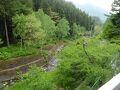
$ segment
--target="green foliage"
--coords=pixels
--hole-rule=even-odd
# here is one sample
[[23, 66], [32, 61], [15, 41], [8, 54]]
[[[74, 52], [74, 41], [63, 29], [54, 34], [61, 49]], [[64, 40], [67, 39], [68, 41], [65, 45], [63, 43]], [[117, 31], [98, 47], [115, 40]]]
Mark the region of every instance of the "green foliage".
[[94, 34], [93, 32], [94, 36], [94, 37], [99, 36], [102, 34], [102, 26], [98, 25], [96, 25], [94, 29]]
[[114, 0], [112, 8], [112, 10], [115, 14], [112, 15], [111, 18], [112, 16], [111, 21], [115, 28], [114, 31], [114, 33], [112, 32], [110, 33], [113, 33], [114, 35], [112, 39], [111, 38], [111, 42], [116, 42], [114, 43], [120, 44], [120, 0]]
[[73, 29], [72, 34], [73, 36], [77, 35], [78, 27], [76, 23], [73, 24]]
[[49, 74], [41, 69], [34, 66], [24, 75], [23, 76], [23, 80], [22, 80], [18, 82], [12, 86], [8, 88], [4, 89], [7, 90], [56, 90], [54, 89], [55, 87], [53, 81], [52, 83], [52, 79], [51, 76], [52, 78], [51, 74]]
[[113, 37], [113, 33], [115, 29], [111, 21], [110, 20], [109, 18], [104, 25], [104, 28], [103, 37], [108, 38], [112, 38]]
[[73, 37], [78, 37], [84, 34], [85, 30], [86, 31], [84, 27], [80, 27], [82, 26], [76, 24], [75, 22], [73, 25], [72, 31], [71, 32]]
[[[20, 4], [20, 5], [17, 12], [19, 14], [23, 13], [25, 15], [32, 13], [33, 4], [32, 0], [28, 0], [24, 1], [25, 0], [19, 0]], [[17, 5], [17, 4], [16, 3], [16, 5]]]
[[48, 59], [49, 55], [47, 51], [42, 50], [42, 51], [39, 52], [40, 56], [42, 56], [46, 61]]
[[32, 0], [33, 2], [33, 9], [34, 11], [38, 11], [40, 8], [41, 0]]
[[[5, 1], [1, 0], [0, 0], [1, 4], [0, 2], [0, 16], [3, 16], [4, 17], [9, 15], [10, 16], [14, 14], [17, 8], [17, 5], [14, 4], [17, 3], [19, 5], [17, 1], [16, 0], [10, 1], [12, 0], [3, 0]], [[9, 3], [9, 4], [8, 5], [8, 3]]]
[[[50, 72], [46, 72], [39, 68], [33, 67], [30, 69], [28, 73], [22, 76], [24, 78], [13, 85], [5, 89], [6, 90], [56, 90], [56, 88], [63, 88], [66, 90], [87, 90], [91, 88], [97, 80], [99, 80], [98, 81], [94, 87], [93, 90], [99, 89], [98, 88], [109, 80], [110, 80], [113, 74], [114, 70], [111, 63], [114, 59], [116, 55], [117, 54], [118, 54], [120, 50], [120, 46], [115, 44], [110, 44], [109, 42], [97, 40], [98, 39], [91, 39], [86, 38], [82, 39], [79, 39], [69, 43], [68, 44], [67, 46], [63, 48], [61, 52], [57, 54], [58, 62], [58, 66], [54, 70]], [[92, 63], [90, 62], [88, 57], [85, 52], [86, 49], [87, 52], [92, 61]], [[84, 42], [85, 44], [86, 42], [85, 51], [83, 47]], [[118, 65], [118, 69], [120, 70], [120, 65]], [[119, 63], [119, 59], [118, 57], [118, 61]], [[45, 55], [44, 53], [43, 56]]]
[[112, 5], [112, 12], [113, 12], [107, 21], [104, 28], [103, 36], [108, 39], [113, 43], [115, 43], [120, 44], [120, 1], [118, 0], [114, 0], [113, 4]]
[[118, 50], [120, 50], [120, 48], [118, 45], [114, 44], [110, 44], [109, 42], [96, 40], [92, 39], [93, 40], [87, 39], [85, 39], [86, 44], [87, 42], [86, 50], [88, 54], [92, 61], [92, 63], [89, 62], [89, 59], [85, 52], [83, 48], [83, 40], [78, 40], [75, 42], [69, 43], [69, 45], [64, 48], [57, 56], [59, 60], [59, 63], [55, 73], [56, 73], [55, 79], [58, 86], [66, 88], [64, 89], [67, 90], [73, 90], [79, 86], [80, 90], [84, 90], [85, 89], [81, 87], [89, 88], [92, 87], [92, 86], [98, 79], [100, 76], [100, 79], [97, 84], [96, 84], [94, 88], [98, 89], [99, 87], [109, 80], [112, 76], [112, 67], [110, 64], [113, 59], [114, 58], [116, 53], [118, 53]]
[[20, 49], [22, 48], [15, 46], [9, 46], [11, 47], [6, 47], [0, 48], [0, 60], [8, 60], [9, 59], [18, 57], [23, 56], [32, 55], [36, 53], [37, 51], [37, 49], [33, 48], [28, 47], [30, 48], [24, 48]]
[[59, 14], [60, 13], [55, 12], [54, 13], [50, 7], [48, 7], [48, 9], [46, 13], [50, 16], [52, 20], [56, 22], [56, 25], [58, 23], [61, 18]]
[[[0, 0], [0, 15], [1, 17], [0, 24], [2, 21], [7, 22], [5, 25], [9, 23], [11, 25], [5, 26], [9, 28], [8, 33], [12, 35], [11, 29], [13, 29], [13, 33], [17, 41], [21, 43], [22, 48], [15, 46], [6, 47], [0, 48], [0, 60], [5, 60], [22, 56], [32, 55], [36, 53], [37, 49], [33, 46], [41, 47], [46, 44], [52, 43], [70, 37], [78, 38], [79, 36], [84, 34], [86, 30], [87, 31], [93, 30], [95, 24], [101, 24], [101, 21], [96, 17], [91, 18], [90, 16], [78, 9], [72, 4], [64, 1], [65, 0], [12, 0]], [[116, 45], [117, 44], [112, 44], [104, 40], [102, 40], [83, 38], [85, 39], [79, 39], [75, 41], [70, 42], [57, 56], [59, 60], [58, 61], [58, 65], [55, 70], [56, 71], [50, 72], [46, 72], [39, 68], [33, 67], [27, 73], [22, 76], [24, 79], [19, 81], [4, 90], [55, 90], [55, 85], [58, 89], [60, 87], [66, 90], [87, 90], [91, 88], [98, 79], [97, 83], [94, 87], [95, 90], [109, 80], [112, 76], [114, 71], [112, 67], [111, 63], [114, 58], [120, 51], [120, 46]], [[118, 9], [118, 12], [112, 15], [107, 21], [104, 26], [103, 37], [107, 39], [111, 40], [111, 42], [115, 42], [120, 43], [120, 13]], [[113, 6], [114, 11], [116, 11], [116, 6], [120, 7], [119, 0], [115, 0]], [[38, 53], [45, 58], [48, 58], [48, 52], [42, 51]], [[100, 27], [95, 27], [94, 35], [97, 36], [100, 31]], [[31, 12], [32, 6], [32, 1], [33, 1], [33, 9], [38, 12]], [[119, 60], [118, 61], [118, 73], [120, 69]], [[12, 22], [11, 21], [11, 17], [13, 17]], [[29, 46], [25, 48], [23, 46]], [[13, 25], [14, 29], [11, 27]], [[1, 38], [0, 43], [1, 45]]]
[[46, 41], [47, 43], [55, 41], [56, 37], [55, 39], [55, 33], [56, 27], [55, 26], [55, 22], [51, 20], [50, 16], [46, 15], [41, 8], [40, 11], [39, 9], [37, 13], [36, 11], [36, 16], [39, 21], [41, 22], [42, 28], [43, 28], [45, 33], [46, 33], [46, 37], [44, 38], [48, 41]]
[[23, 42], [24, 44], [28, 46], [32, 45], [33, 46], [38, 45], [42, 45], [44, 40], [43, 40], [45, 36], [45, 34], [41, 26], [41, 22], [37, 20], [34, 14], [33, 12], [33, 14], [25, 16], [23, 15], [18, 15], [13, 18], [14, 30], [14, 36], [19, 37], [20, 37], [20, 38]]
[[120, 32], [119, 28], [118, 28], [112, 23], [111, 19], [108, 19], [104, 25], [103, 37], [111, 41], [112, 42], [118, 43], [119, 45], [120, 41], [120, 39], [119, 41], [120, 37]]
[[[33, 4], [34, 2], [34, 7], [37, 11], [39, 8], [43, 9], [44, 12], [51, 16], [51, 13], [49, 13], [50, 8], [53, 12], [54, 12], [58, 13], [60, 17], [63, 17], [61, 18], [65, 17], [72, 27], [73, 23], [75, 23], [86, 28], [86, 30], [88, 30], [92, 27], [91, 26], [92, 21], [91, 23], [91, 17], [83, 11], [80, 11], [82, 10], [76, 8], [72, 3], [67, 2], [63, 0], [50, 0], [52, 1], [48, 0], [37, 0], [39, 3], [36, 2], [36, 0], [32, 0], [34, 1]], [[59, 18], [58, 16], [57, 18]]]
[[1, 4], [0, 2], [0, 16], [5, 17], [9, 17], [9, 18], [14, 16], [15, 14], [19, 14], [23, 13], [26, 14], [31, 13], [32, 9], [32, 1], [30, 0], [25, 1], [23, 0], [15, 1], [17, 0], [11, 0], [13, 1], [9, 0], [0, 0]]
[[56, 33], [56, 37], [60, 40], [67, 37], [69, 33], [70, 27], [69, 26], [69, 22], [64, 18], [62, 19], [61, 19], [57, 25]]
[[22, 13], [26, 14], [30, 12], [32, 8], [32, 4], [31, 0], [27, 1], [29, 0], [26, 1], [22, 0], [16, 1], [18, 0], [11, 0], [13, 1], [9, 0], [0, 0], [1, 4], [0, 2], [0, 14], [2, 17], [9, 16], [10, 17], [16, 14], [17, 12], [18, 14]]
[[[38, 11], [37, 14], [40, 13], [39, 15], [36, 15], [38, 20], [36, 21], [40, 20], [43, 31], [47, 32], [46, 33], [46, 38], [43, 40], [46, 40], [46, 43], [56, 42], [56, 35], [55, 33], [57, 24], [58, 24], [60, 19], [65, 17], [66, 19], [69, 23], [72, 30], [72, 26], [74, 22], [75, 23], [80, 26], [85, 28], [86, 30], [90, 30], [92, 22], [91, 21], [91, 17], [89, 15], [82, 11], [78, 9], [71, 3], [69, 3], [63, 0], [51, 0], [53, 1], [47, 0], [25, 0], [27, 1], [21, 0], [0, 0], [0, 17], [1, 15], [0, 21], [1, 25], [0, 26], [1, 27], [3, 31], [0, 32], [1, 36], [2, 35], [2, 40], [3, 40], [5, 44], [7, 42], [10, 41], [10, 43], [16, 42], [15, 41], [16, 38], [15, 38], [12, 31], [16, 26], [14, 26], [14, 25], [15, 20], [12, 22], [11, 18], [17, 14], [20, 16], [23, 16], [20, 14], [27, 15], [26, 17], [28, 17], [32, 12], [33, 11]], [[5, 34], [3, 34], [3, 36], [2, 33], [5, 33], [3, 20], [5, 22], [6, 20], [6, 23], [8, 30], [6, 29], [7, 30], [9, 35], [6, 34], [10, 40], [6, 41]], [[42, 10], [39, 11], [39, 9], [43, 9], [44, 12], [40, 11]], [[32, 43], [31, 42], [27, 40], [27, 44], [29, 44], [28, 42]], [[68, 34], [72, 34], [69, 32], [68, 30]], [[16, 41], [18, 41], [19, 42], [18, 38]], [[65, 36], [62, 37], [66, 37], [66, 34]], [[33, 17], [30, 18], [33, 19]], [[19, 26], [22, 27], [22, 25]], [[68, 36], [73, 36], [71, 35], [70, 35]], [[14, 27], [11, 26], [13, 25]], [[23, 21], [25, 21], [24, 19]], [[44, 35], [43, 33], [42, 35]], [[44, 43], [43, 41], [42, 43]]]

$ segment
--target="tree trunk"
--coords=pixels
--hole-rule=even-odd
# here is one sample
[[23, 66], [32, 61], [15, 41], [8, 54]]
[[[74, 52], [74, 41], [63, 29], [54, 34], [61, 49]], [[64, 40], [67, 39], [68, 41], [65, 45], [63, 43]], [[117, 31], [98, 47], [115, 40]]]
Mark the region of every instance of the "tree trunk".
[[23, 47], [23, 39], [21, 37], [21, 50]]
[[7, 46], [9, 47], [10, 45], [9, 40], [8, 31], [6, 19], [6, 15], [4, 18], [5, 31], [6, 35]]

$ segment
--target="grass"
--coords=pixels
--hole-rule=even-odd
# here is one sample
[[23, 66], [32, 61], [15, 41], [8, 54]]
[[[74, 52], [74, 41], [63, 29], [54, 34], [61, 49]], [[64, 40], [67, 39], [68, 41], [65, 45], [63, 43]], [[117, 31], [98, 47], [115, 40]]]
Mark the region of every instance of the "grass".
[[[56, 89], [60, 87], [65, 89], [63, 90], [88, 90], [93, 86], [96, 81], [100, 76], [100, 79], [96, 84], [94, 87], [94, 90], [96, 90], [102, 85], [112, 78], [113, 73], [112, 72], [113, 70], [110, 64], [114, 57], [115, 57], [116, 53], [119, 53], [120, 49], [119, 45], [115, 44], [112, 44], [106, 41], [102, 40], [85, 38], [83, 39], [82, 40], [81, 38], [74, 41], [71, 41], [68, 43], [66, 45], [60, 52], [56, 54], [56, 58], [58, 59], [57, 63], [57, 67], [54, 70], [50, 71], [47, 72], [43, 70], [33, 66], [26, 74], [22, 75], [23, 79], [21, 80], [20, 80], [11, 86], [4, 89], [7, 90], [58, 90]], [[92, 61], [92, 64], [90, 61], [83, 48], [83, 43], [86, 43], [86, 48], [85, 48], [88, 54]], [[41, 52], [39, 53], [43, 56], [47, 56], [47, 53], [45, 52]], [[118, 69], [120, 68], [118, 64]], [[119, 63], [119, 59], [118, 62], [116, 63]]]
[[21, 48], [17, 46], [12, 46], [8, 47], [4, 47], [0, 48], [0, 60], [8, 60], [12, 58], [20, 57], [21, 56], [25, 56], [32, 55], [37, 53], [37, 49], [35, 48], [29, 48], [31, 47], [27, 48]]
[[42, 69], [38, 68], [40, 67], [32, 66], [27, 73], [22, 76], [23, 78], [23, 79], [17, 82], [13, 85], [9, 87], [6, 87], [5, 90], [56, 90], [55, 87], [54, 83], [53, 82], [53, 78], [51, 77], [53, 77], [51, 73], [47, 72], [46, 72]]

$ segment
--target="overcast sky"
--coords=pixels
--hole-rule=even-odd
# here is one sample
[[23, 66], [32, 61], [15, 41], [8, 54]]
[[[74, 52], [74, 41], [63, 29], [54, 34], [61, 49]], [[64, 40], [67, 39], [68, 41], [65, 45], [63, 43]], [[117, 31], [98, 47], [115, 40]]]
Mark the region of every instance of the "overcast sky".
[[103, 9], [107, 11], [110, 11], [111, 9], [111, 5], [114, 0], [67, 0], [65, 1], [70, 1], [74, 3], [76, 6], [88, 4], [91, 4], [98, 7]]

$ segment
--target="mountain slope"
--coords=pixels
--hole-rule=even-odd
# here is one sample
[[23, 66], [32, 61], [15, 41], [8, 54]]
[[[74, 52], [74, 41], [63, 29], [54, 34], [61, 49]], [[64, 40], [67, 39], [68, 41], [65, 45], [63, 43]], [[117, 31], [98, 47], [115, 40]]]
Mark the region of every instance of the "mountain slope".
[[98, 7], [91, 4], [86, 4], [84, 5], [79, 5], [75, 7], [82, 9], [80, 10], [83, 10], [87, 13], [92, 16], [97, 16], [104, 22], [105, 21], [107, 17], [104, 15], [109, 13], [109, 12], [104, 10], [104, 9]]

